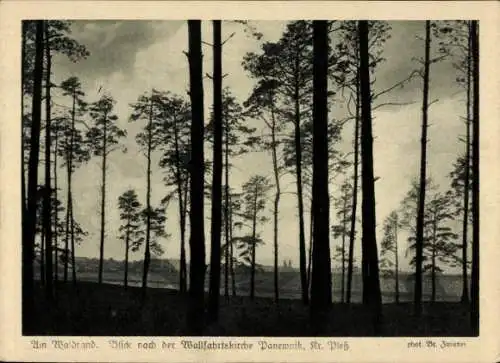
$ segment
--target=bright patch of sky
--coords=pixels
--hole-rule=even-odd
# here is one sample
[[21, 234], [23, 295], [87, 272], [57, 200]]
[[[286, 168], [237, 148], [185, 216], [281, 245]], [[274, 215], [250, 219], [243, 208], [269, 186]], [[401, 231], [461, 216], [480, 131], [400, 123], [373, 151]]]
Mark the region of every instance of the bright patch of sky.
[[[71, 76], [80, 77], [89, 102], [99, 99], [98, 90], [110, 93], [117, 102], [115, 111], [119, 118], [118, 124], [129, 132], [125, 142], [129, 153], [114, 152], [110, 158], [108, 177], [105, 258], [124, 259], [124, 245], [117, 237], [120, 222], [116, 199], [128, 188], [135, 188], [141, 200], [145, 203], [146, 161], [135, 142], [135, 135], [143, 125], [129, 123], [130, 106], [141, 94], [150, 92], [151, 88], [173, 92], [188, 99], [187, 93], [189, 76], [187, 58], [187, 25], [185, 21], [76, 21], [73, 26], [73, 36], [91, 51], [90, 58], [73, 64], [62, 57], [56, 57], [54, 64], [54, 81], [59, 82]], [[402, 88], [397, 88], [379, 102], [409, 103], [404, 106], [389, 106], [377, 109], [374, 113], [374, 174], [380, 178], [376, 183], [377, 240], [381, 240], [383, 219], [399, 205], [410, 185], [410, 180], [418, 175], [421, 119], [421, 79], [417, 78]], [[442, 188], [448, 188], [451, 165], [464, 146], [457, 138], [464, 133], [464, 126], [460, 118], [465, 112], [464, 97], [455, 83], [455, 71], [449, 61], [431, 67], [431, 100], [437, 100], [430, 108], [429, 149], [428, 172]], [[269, 21], [251, 22], [264, 36], [260, 42], [243, 31], [242, 25], [223, 21], [223, 39], [233, 36], [223, 47], [223, 71], [226, 75], [223, 82], [241, 102], [245, 100], [254, 84], [240, 64], [246, 52], [258, 52], [262, 41], [278, 41], [287, 22]], [[391, 22], [391, 36], [384, 48], [385, 63], [376, 71], [375, 90], [383, 90], [405, 78], [418, 66], [414, 58], [423, 56], [423, 42], [416, 36], [423, 36], [424, 22]], [[89, 233], [88, 237], [77, 249], [76, 256], [98, 257], [100, 188], [100, 160], [94, 157], [90, 162], [77, 170], [74, 177], [75, 217]], [[298, 224], [294, 177], [289, 175], [281, 180], [286, 192], [282, 197], [280, 207], [280, 231], [279, 236], [280, 260], [291, 259], [294, 266], [298, 266]], [[253, 174], [273, 175], [270, 154], [255, 152], [236, 159], [231, 174], [231, 186], [237, 190]], [[165, 251], [164, 258], [179, 258], [179, 229], [176, 203], [172, 202], [167, 211], [167, 230], [172, 238], [162, 241]], [[272, 222], [259, 226], [266, 244], [257, 250], [258, 263], [272, 265]], [[154, 155], [152, 202], [156, 205], [167, 192], [162, 180], [162, 170], [156, 166], [159, 155]], [[352, 144], [352, 124], [347, 124], [343, 132], [343, 141], [338, 147], [347, 153]], [[204, 81], [205, 113], [207, 117], [212, 101], [212, 83], [207, 76]], [[204, 45], [204, 73], [212, 73], [212, 51], [210, 45]], [[212, 43], [211, 22], [204, 21], [202, 26], [203, 42]], [[207, 201], [206, 244], [209, 253], [209, 205]], [[400, 248], [402, 269], [408, 269], [408, 260], [405, 256], [405, 248]], [[345, 177], [341, 175], [329, 188], [334, 197], [339, 184]], [[356, 260], [360, 261], [360, 232], [355, 246]], [[64, 191], [66, 184], [61, 171], [59, 181], [60, 188]], [[306, 199], [306, 231], [308, 235], [308, 215], [309, 203]], [[331, 239], [332, 251], [341, 241]], [[63, 104], [69, 102], [55, 95], [56, 102]], [[336, 213], [332, 210], [330, 223], [335, 223]], [[211, 159], [211, 151], [207, 146], [205, 156]], [[259, 121], [248, 120], [258, 127], [263, 127]], [[399, 238], [406, 247], [406, 235]], [[271, 217], [271, 201], [267, 213]], [[138, 253], [134, 257], [139, 260], [143, 256]], [[337, 109], [335, 114], [346, 111]]]

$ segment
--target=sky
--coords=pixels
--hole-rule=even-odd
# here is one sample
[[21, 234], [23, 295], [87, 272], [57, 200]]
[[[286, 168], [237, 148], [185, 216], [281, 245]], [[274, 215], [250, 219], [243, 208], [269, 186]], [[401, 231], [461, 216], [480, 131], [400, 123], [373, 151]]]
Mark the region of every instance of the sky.
[[[136, 190], [142, 203], [145, 203], [146, 161], [135, 143], [135, 135], [143, 125], [129, 123], [130, 106], [138, 97], [152, 88], [173, 92], [188, 99], [189, 79], [187, 57], [187, 21], [75, 21], [72, 26], [73, 31], [71, 36], [88, 48], [91, 56], [74, 64], [62, 56], [56, 56], [53, 63], [54, 81], [58, 83], [71, 76], [76, 76], [81, 80], [88, 102], [96, 101], [100, 95], [97, 90], [111, 94], [116, 101], [115, 111], [119, 118], [118, 125], [129, 132], [125, 142], [128, 152], [124, 154], [118, 151], [110, 155], [108, 174], [105, 258], [124, 259], [124, 243], [117, 238], [120, 223], [117, 205], [118, 196], [131, 187]], [[374, 113], [374, 171], [377, 178], [376, 193], [377, 239], [380, 244], [383, 219], [398, 206], [409, 188], [411, 179], [418, 175], [420, 147], [422, 80], [418, 77], [402, 88], [397, 88], [377, 102], [397, 102], [407, 105], [380, 107]], [[466, 131], [461, 118], [465, 112], [464, 95], [455, 83], [456, 71], [449, 60], [431, 66], [430, 100], [435, 101], [429, 111], [428, 173], [443, 189], [449, 186], [448, 176], [453, 162], [464, 147], [457, 139]], [[287, 22], [275, 21], [254, 21], [250, 22], [264, 35], [260, 42], [248, 34], [240, 24], [224, 21], [222, 25], [222, 39], [235, 35], [223, 46], [223, 87], [228, 86], [240, 102], [246, 99], [254, 84], [241, 65], [244, 54], [251, 51], [258, 52], [262, 41], [278, 41]], [[423, 36], [426, 23], [419, 21], [391, 21], [391, 37], [384, 46], [383, 55], [386, 60], [375, 72], [374, 93], [383, 90], [405, 78], [419, 65], [414, 58], [423, 58], [424, 50]], [[90, 235], [76, 250], [76, 256], [97, 257], [99, 249], [100, 160], [94, 157], [89, 163], [80, 167], [74, 174], [75, 218]], [[298, 266], [298, 234], [297, 201], [293, 176], [287, 175], [282, 180], [283, 194], [280, 205], [279, 260], [291, 259], [293, 266]], [[237, 190], [253, 174], [272, 175], [271, 156], [265, 153], [257, 152], [235, 159], [230, 178], [232, 187]], [[165, 250], [164, 258], [179, 258], [179, 239], [177, 206], [174, 201], [168, 209], [166, 230], [172, 237], [161, 242]], [[258, 227], [266, 244], [257, 250], [257, 263], [271, 265], [273, 260], [272, 234], [273, 224], [269, 222]], [[157, 204], [168, 191], [162, 181], [163, 176], [155, 155], [153, 159], [152, 182], [152, 201]], [[347, 152], [352, 145], [353, 125], [347, 124], [342, 132], [343, 139], [337, 148]], [[212, 51], [210, 45], [203, 45], [203, 73], [212, 73]], [[204, 87], [206, 116], [212, 101], [212, 86], [209, 78], [205, 76]], [[205, 20], [202, 24], [202, 38], [207, 44], [212, 42], [211, 23]], [[333, 196], [344, 177], [340, 174], [329, 187]], [[400, 248], [400, 258], [403, 270], [409, 269], [404, 249]], [[58, 182], [64, 196], [66, 185], [62, 168]], [[206, 218], [206, 240], [208, 262], [210, 227]], [[341, 104], [333, 104], [334, 114], [346, 114]], [[360, 232], [355, 249], [356, 260], [360, 261]], [[272, 216], [272, 193], [265, 214]], [[332, 206], [330, 224], [338, 223]], [[69, 101], [55, 95], [55, 102], [64, 104]], [[332, 249], [341, 242], [330, 237]], [[257, 120], [247, 120], [258, 128], [262, 126]], [[309, 234], [307, 209], [306, 217], [306, 241]], [[142, 253], [134, 253], [133, 259], [142, 259]], [[406, 237], [402, 234], [399, 238], [406, 247]], [[211, 152], [207, 147], [206, 156], [211, 159]], [[206, 208], [207, 218], [210, 210]]]

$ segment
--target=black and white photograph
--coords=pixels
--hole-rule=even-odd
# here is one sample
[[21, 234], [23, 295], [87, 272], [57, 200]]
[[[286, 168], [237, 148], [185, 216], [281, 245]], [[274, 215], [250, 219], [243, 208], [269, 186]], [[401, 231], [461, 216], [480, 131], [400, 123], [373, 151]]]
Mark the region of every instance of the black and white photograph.
[[480, 20], [189, 20], [33, 20], [21, 21], [22, 137], [22, 334], [28, 336], [88, 336], [447, 337], [477, 337], [479, 333], [479, 130], [479, 42]]

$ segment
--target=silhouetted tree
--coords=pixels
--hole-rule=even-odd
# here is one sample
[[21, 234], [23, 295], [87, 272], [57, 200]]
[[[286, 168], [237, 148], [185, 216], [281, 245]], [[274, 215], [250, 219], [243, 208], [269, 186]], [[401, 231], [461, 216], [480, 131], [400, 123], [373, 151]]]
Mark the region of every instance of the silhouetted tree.
[[[65, 252], [68, 256], [69, 246], [69, 240], [71, 240], [71, 258], [73, 266], [73, 282], [76, 282], [76, 276], [74, 256], [74, 251], [75, 245], [73, 208], [72, 177], [76, 167], [89, 160], [90, 156], [90, 151], [87, 147], [81, 131], [76, 128], [76, 124], [86, 112], [87, 105], [83, 98], [85, 94], [82, 89], [81, 83], [77, 77], [70, 77], [62, 82], [60, 86], [63, 92], [63, 95], [71, 97], [72, 104], [69, 117], [66, 123], [62, 125], [62, 132], [64, 137], [61, 141], [59, 147], [59, 155], [63, 158], [67, 173], [66, 221], [65, 238]], [[68, 258], [64, 265], [64, 281], [67, 281], [68, 275]]]
[[[249, 126], [246, 121], [248, 115], [231, 92], [229, 88], [225, 88], [222, 92], [222, 133], [223, 155], [224, 160], [223, 164], [224, 178], [224, 207], [223, 211], [224, 221], [224, 229], [226, 245], [229, 237], [229, 229], [230, 223], [228, 223], [229, 215], [229, 210], [225, 207], [230, 205], [228, 200], [230, 184], [230, 172], [232, 165], [232, 159], [247, 153], [255, 147], [259, 140], [253, 135], [255, 128]], [[209, 142], [213, 142], [214, 132], [214, 113], [212, 113], [210, 121], [205, 129], [206, 133], [206, 137]]]
[[98, 281], [101, 285], [103, 278], [104, 247], [105, 235], [105, 218], [107, 161], [110, 153], [118, 149], [119, 139], [126, 136], [126, 131], [119, 128], [116, 124], [118, 117], [113, 113], [114, 101], [112, 97], [108, 95], [104, 95], [98, 100], [90, 105], [90, 114], [95, 124], [87, 132], [87, 138], [92, 154], [101, 158], [102, 162], [101, 167], [101, 206], [100, 215], [101, 219], [100, 224], [100, 247]]
[[399, 261], [398, 238], [398, 233], [400, 225], [398, 213], [394, 211], [389, 214], [389, 216], [384, 220], [383, 231], [383, 236], [381, 244], [381, 259], [380, 257], [381, 272], [386, 276], [393, 277], [395, 281], [395, 302], [399, 303], [400, 294], [399, 293]]
[[378, 265], [378, 256], [376, 238], [376, 229], [374, 175], [373, 170], [373, 142], [372, 129], [370, 73], [369, 64], [370, 58], [368, 45], [369, 33], [368, 21], [358, 21], [360, 57], [360, 81], [361, 113], [361, 160], [362, 182], [362, 255], [363, 295], [363, 303], [367, 305], [371, 310], [375, 332], [376, 334], [380, 326], [381, 310], [381, 296]]
[[450, 56], [457, 74], [456, 81], [459, 86], [463, 87], [466, 93], [465, 112], [464, 122], [465, 126], [465, 139], [459, 138], [465, 145], [465, 153], [459, 156], [458, 159], [450, 176], [452, 180], [451, 186], [454, 193], [454, 198], [462, 200], [457, 205], [457, 217], [462, 216], [462, 238], [461, 253], [462, 283], [462, 292], [461, 301], [466, 304], [469, 304], [468, 272], [469, 259], [468, 258], [468, 252], [469, 246], [468, 235], [470, 220], [470, 209], [469, 205], [471, 184], [471, 111], [472, 71], [471, 34], [471, 22], [466, 20], [458, 20], [454, 21], [445, 21], [432, 23], [433, 35], [436, 39], [439, 45], [439, 52], [445, 56]]
[[332, 225], [332, 233], [334, 239], [341, 238], [341, 246], [335, 251], [341, 254], [335, 258], [341, 262], [341, 270], [342, 274], [341, 287], [341, 302], [345, 302], [345, 284], [346, 278], [345, 274], [346, 270], [346, 261], [348, 264], [349, 258], [346, 252], [346, 238], [350, 236], [350, 231], [348, 227], [351, 217], [350, 219], [352, 196], [352, 185], [347, 180], [340, 186], [340, 195], [334, 199], [334, 205], [337, 210], [337, 219], [340, 223]]
[[[180, 292], [187, 292], [187, 276], [185, 243], [186, 227], [189, 193], [188, 195], [189, 173], [188, 165], [190, 154], [190, 130], [189, 121], [191, 116], [188, 104], [179, 96], [167, 92], [158, 95], [159, 106], [162, 110], [158, 120], [159, 126], [155, 131], [155, 135], [161, 140], [156, 147], [162, 154], [159, 163], [160, 167], [166, 170], [164, 180], [166, 186], [174, 186], [176, 191], [178, 204], [180, 231], [180, 257], [179, 280]], [[169, 194], [163, 200], [169, 200], [173, 197]]]
[[[422, 269], [424, 273], [429, 271], [431, 276], [431, 302], [435, 302], [436, 298], [436, 286], [437, 274], [443, 271], [437, 262], [448, 264], [452, 261], [456, 250], [456, 245], [454, 242], [458, 237], [446, 223], [455, 219], [450, 209], [452, 200], [449, 195], [437, 193], [430, 196], [428, 205], [426, 207], [424, 218], [423, 252], [422, 261], [423, 264]], [[410, 242], [409, 249], [413, 251], [416, 249], [416, 239], [414, 235], [410, 235], [409, 240]], [[416, 263], [416, 256], [414, 256], [410, 262], [412, 266]]]
[[40, 134], [41, 116], [42, 88], [43, 60], [44, 25], [43, 21], [36, 21], [35, 42], [35, 56], [33, 72], [32, 122], [31, 129], [29, 161], [28, 164], [28, 194], [26, 222], [26, 232], [23, 233], [23, 296], [22, 300], [23, 308], [23, 333], [28, 334], [32, 332], [33, 314], [34, 307], [33, 286], [33, 266], [36, 222], [37, 202], [37, 190]]
[[[45, 183], [44, 190], [49, 193], [51, 189], [51, 116], [51, 68], [52, 60], [51, 45], [49, 39], [49, 24], [47, 20], [44, 22], [45, 42], [45, 59], [46, 63], [45, 76], [45, 174]], [[52, 234], [53, 232], [51, 224], [52, 220], [51, 211], [52, 213], [50, 193], [43, 201], [43, 227], [45, 231], [45, 280], [46, 294], [48, 299], [52, 299], [53, 291], [53, 263]]]
[[416, 251], [415, 264], [416, 268], [415, 275], [415, 288], [414, 293], [415, 315], [420, 316], [422, 312], [422, 273], [424, 234], [424, 217], [426, 185], [427, 142], [428, 115], [429, 93], [430, 53], [430, 49], [431, 37], [430, 32], [431, 22], [426, 20], [425, 31], [425, 54], [423, 64], [423, 92], [422, 115], [421, 149], [420, 164], [420, 176], [419, 199], [416, 226]]
[[192, 115], [191, 130], [190, 193], [190, 226], [191, 230], [190, 237], [190, 300], [189, 324], [192, 334], [197, 335], [201, 334], [204, 326], [204, 293], [205, 259], [204, 214], [204, 151], [203, 147], [204, 131], [203, 78], [202, 66], [201, 20], [188, 20], [189, 51], [188, 56], [189, 63], [191, 110]]
[[478, 20], [473, 20], [471, 26], [470, 34], [471, 40], [472, 66], [472, 134], [472, 173], [473, 177], [472, 184], [472, 216], [473, 220], [472, 237], [472, 260], [471, 283], [471, 326], [475, 335], [479, 335], [479, 265], [480, 261], [479, 256], [479, 185], [480, 178], [479, 173], [479, 117], [479, 41]]
[[328, 97], [328, 88], [327, 84], [328, 72], [328, 21], [313, 21], [313, 132], [313, 196], [312, 211], [314, 216], [313, 233], [313, 259], [311, 283], [311, 303], [310, 310], [314, 325], [321, 330], [321, 316], [331, 304], [331, 270], [329, 236], [329, 203], [328, 180], [328, 141], [327, 137]]
[[279, 288], [278, 283], [279, 279], [278, 262], [278, 252], [279, 212], [279, 206], [281, 195], [281, 191], [280, 178], [283, 174], [284, 167], [280, 164], [278, 159], [281, 154], [282, 144], [282, 138], [279, 134], [283, 127], [283, 123], [277, 122], [276, 97], [276, 92], [277, 82], [270, 72], [269, 73], [259, 70], [259, 73], [265, 74], [262, 79], [254, 89], [251, 95], [245, 104], [250, 114], [263, 120], [270, 132], [270, 136], [260, 140], [264, 150], [271, 150], [275, 188], [276, 188], [274, 201], [273, 218], [273, 236], [274, 258], [274, 279], [275, 301], [279, 300]]
[[257, 225], [267, 222], [267, 217], [262, 214], [266, 207], [267, 195], [270, 189], [269, 180], [261, 175], [254, 175], [242, 186], [243, 192], [243, 210], [241, 216], [243, 220], [249, 223], [250, 230], [250, 234], [237, 239], [240, 244], [240, 248], [244, 248], [243, 252], [239, 255], [250, 265], [251, 270], [250, 287], [250, 298], [253, 299], [255, 295], [256, 250], [257, 245], [263, 244], [263, 240], [259, 236]]
[[120, 233], [119, 238], [125, 242], [124, 280], [125, 289], [128, 285], [128, 274], [129, 250], [136, 251], [143, 241], [144, 240], [143, 231], [140, 224], [140, 214], [139, 214], [141, 206], [135, 191], [131, 189], [129, 189], [119, 196], [118, 200], [118, 204], [120, 211], [120, 219], [124, 224], [120, 225], [119, 230]]
[[162, 94], [152, 89], [149, 97], [145, 94], [139, 97], [138, 101], [132, 105], [133, 111], [128, 121], [134, 122], [139, 120], [147, 122], [143, 130], [136, 135], [136, 141], [144, 153], [146, 158], [147, 165], [146, 174], [146, 196], [145, 219], [145, 239], [144, 260], [142, 280], [142, 292], [144, 297], [146, 292], [149, 268], [151, 261], [151, 215], [152, 211], [151, 202], [151, 195], [152, 189], [151, 180], [152, 168], [151, 170], [152, 153], [163, 141], [161, 131], [164, 131], [163, 126], [162, 114], [164, 110], [161, 106]]
[[[222, 54], [221, 31], [221, 20], [213, 20], [213, 52], [214, 56], [213, 67], [213, 84], [214, 88], [213, 103], [213, 130], [214, 128], [212, 189], [211, 234], [210, 284], [209, 285], [209, 296], [208, 315], [212, 321], [218, 321], [220, 286], [221, 241], [222, 214], [221, 216], [222, 198], [222, 103]], [[227, 276], [227, 266], [226, 268], [226, 278]]]

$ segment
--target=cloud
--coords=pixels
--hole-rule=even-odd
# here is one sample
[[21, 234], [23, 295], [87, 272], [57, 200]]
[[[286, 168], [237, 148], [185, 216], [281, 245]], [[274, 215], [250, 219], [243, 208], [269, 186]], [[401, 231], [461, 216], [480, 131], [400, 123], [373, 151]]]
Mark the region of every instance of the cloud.
[[[113, 153], [110, 159], [107, 219], [108, 223], [106, 247], [106, 257], [121, 258], [123, 245], [116, 237], [119, 224], [119, 215], [116, 206], [118, 196], [129, 188], [136, 188], [141, 202], [145, 202], [145, 159], [135, 144], [135, 134], [143, 125], [129, 123], [130, 103], [152, 87], [173, 92], [186, 98], [189, 78], [187, 58], [183, 53], [187, 48], [187, 22], [159, 21], [99, 21], [85, 22], [75, 21], [73, 36], [87, 46], [92, 54], [87, 60], [72, 64], [61, 58], [54, 69], [56, 82], [73, 73], [81, 78], [90, 102], [96, 99], [99, 85], [104, 85], [117, 101], [116, 108], [120, 127], [127, 128], [127, 154]], [[378, 109], [374, 114], [374, 142], [375, 174], [381, 178], [376, 183], [377, 220], [379, 227], [389, 212], [398, 206], [401, 199], [408, 189], [410, 179], [418, 175], [422, 94], [420, 78], [401, 89], [396, 89], [378, 102], [415, 102], [409, 106]], [[463, 131], [463, 125], [459, 118], [463, 111], [461, 96], [449, 97], [456, 92], [454, 70], [449, 60], [431, 67], [431, 99], [440, 98], [439, 102], [433, 104], [430, 111], [429, 146], [429, 172], [443, 187], [447, 186], [448, 169], [462, 146], [456, 139]], [[423, 42], [415, 37], [424, 33], [424, 22], [391, 22], [392, 36], [384, 46], [384, 56], [387, 60], [376, 71], [376, 90], [382, 90], [405, 78], [418, 64], [411, 58], [423, 56]], [[75, 216], [91, 234], [78, 250], [78, 255], [96, 256], [98, 252], [100, 164], [96, 157], [87, 165], [75, 172]], [[259, 42], [243, 32], [240, 25], [223, 22], [223, 40], [233, 32], [237, 33], [223, 47], [224, 86], [229, 86], [240, 101], [245, 99], [254, 83], [240, 66], [244, 52], [259, 50]], [[298, 255], [298, 238], [297, 201], [293, 176], [283, 177], [283, 190], [291, 193], [283, 195], [280, 204], [280, 258], [291, 258], [297, 267]], [[265, 153], [253, 153], [233, 161], [235, 165], [231, 173], [231, 184], [237, 191], [252, 173], [272, 176], [271, 159]], [[174, 202], [167, 212], [167, 230], [173, 237], [164, 243], [167, 258], [177, 258], [179, 252], [177, 210]], [[258, 252], [259, 263], [272, 264], [272, 222], [259, 227], [267, 243]], [[257, 29], [263, 32], [265, 40], [277, 41], [283, 29], [284, 22], [253, 22]], [[162, 181], [162, 172], [153, 161], [153, 199], [156, 204], [167, 192]], [[205, 106], [207, 114], [212, 102], [212, 81], [207, 77], [204, 82]], [[210, 45], [204, 45], [204, 73], [212, 73], [212, 51]], [[346, 152], [350, 151], [353, 132], [350, 124], [345, 130], [341, 148]], [[203, 41], [212, 43], [211, 22], [203, 22]], [[206, 222], [207, 251], [210, 224]], [[272, 191], [268, 199], [268, 208], [272, 209]], [[335, 223], [335, 212], [332, 207], [331, 224]], [[333, 110], [344, 116], [345, 108]], [[338, 185], [331, 185], [331, 192], [336, 193]], [[306, 237], [309, 235], [306, 215]], [[207, 152], [206, 157], [211, 159], [211, 152]], [[331, 240], [332, 248], [338, 241]], [[359, 254], [359, 241], [355, 253]], [[380, 227], [377, 235], [381, 239]]]
[[84, 74], [89, 78], [95, 78], [108, 77], [117, 71], [125, 75], [130, 75], [135, 63], [136, 54], [142, 49], [146, 48], [162, 39], [167, 39], [175, 34], [183, 22], [179, 21], [170, 21], [166, 22], [156, 21], [117, 21], [100, 20], [96, 21], [74, 21], [72, 35], [76, 40], [85, 45], [92, 55], [87, 59], [76, 63], [72, 63], [63, 59], [60, 64], [71, 73]]

